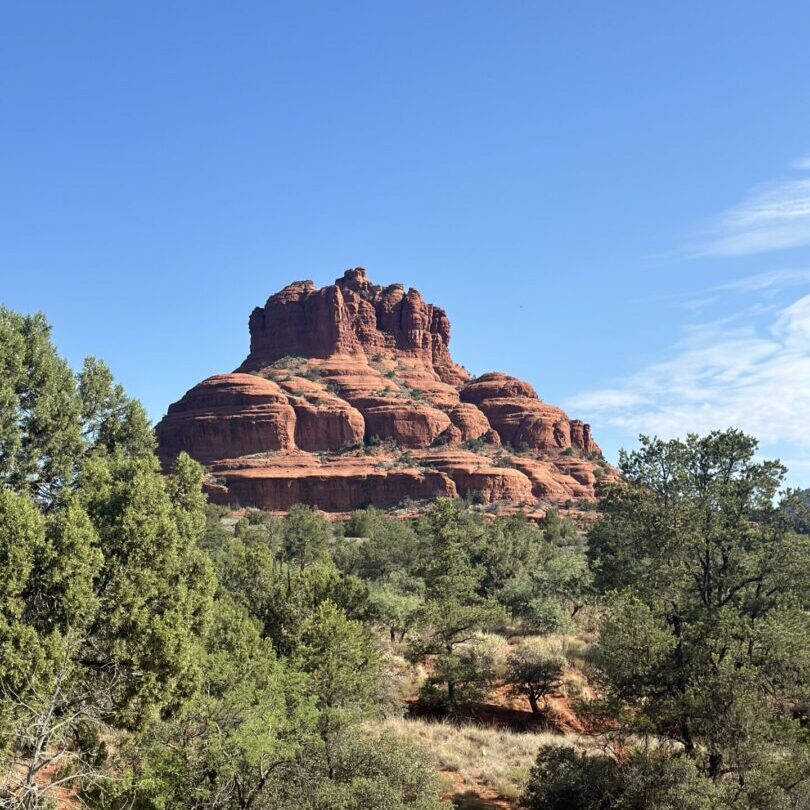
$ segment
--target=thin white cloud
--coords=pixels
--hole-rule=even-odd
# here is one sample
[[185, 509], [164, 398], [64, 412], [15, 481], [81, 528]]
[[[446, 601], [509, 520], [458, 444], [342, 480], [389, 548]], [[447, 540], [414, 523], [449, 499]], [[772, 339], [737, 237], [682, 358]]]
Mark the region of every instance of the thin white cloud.
[[[810, 286], [810, 268], [786, 268], [742, 276], [724, 283], [704, 288], [698, 291], [687, 291], [631, 299], [634, 303], [648, 305], [668, 304], [693, 311], [703, 310], [724, 299], [729, 294], [758, 294], [763, 300], [772, 299], [785, 289], [796, 286]], [[763, 303], [757, 305], [760, 312], [771, 305]]]
[[712, 288], [708, 292], [732, 292], [747, 293], [762, 292], [768, 290], [779, 290], [787, 287], [806, 284], [810, 285], [810, 267], [800, 269], [781, 269], [745, 276]]
[[674, 348], [669, 357], [634, 374], [612, 387], [583, 393], [566, 403], [570, 409], [593, 421], [617, 427], [631, 434], [645, 433], [667, 437], [682, 436], [689, 432], [705, 433], [711, 430], [738, 427], [756, 436], [765, 444], [789, 443], [801, 458], [810, 460], [810, 431], [807, 424], [810, 411], [810, 295], [805, 295], [789, 306], [776, 312], [768, 328], [760, 333], [752, 327], [730, 329], [727, 322], [718, 322], [692, 331]]
[[[699, 256], [740, 256], [798, 247], [810, 244], [810, 177], [784, 179], [760, 185], [752, 189], [742, 201], [728, 209], [720, 215], [706, 243], [694, 253]], [[793, 163], [792, 167], [801, 171], [810, 170], [810, 156]]]

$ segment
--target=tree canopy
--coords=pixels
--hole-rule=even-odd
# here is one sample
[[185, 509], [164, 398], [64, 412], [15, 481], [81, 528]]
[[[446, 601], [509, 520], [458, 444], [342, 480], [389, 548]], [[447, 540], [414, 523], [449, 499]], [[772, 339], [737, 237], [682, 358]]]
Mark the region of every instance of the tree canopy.
[[679, 743], [701, 772], [718, 783], [740, 786], [767, 783], [770, 806], [782, 806], [809, 778], [805, 712], [810, 684], [810, 540], [794, 531], [785, 504], [777, 501], [785, 470], [778, 462], [758, 460], [754, 439], [732, 429], [681, 441], [642, 440], [640, 450], [622, 457], [623, 483], [613, 489], [603, 505], [602, 517], [589, 533], [589, 553], [597, 584], [608, 597], [597, 651], [598, 675], [607, 698], [631, 729], [652, 732]]

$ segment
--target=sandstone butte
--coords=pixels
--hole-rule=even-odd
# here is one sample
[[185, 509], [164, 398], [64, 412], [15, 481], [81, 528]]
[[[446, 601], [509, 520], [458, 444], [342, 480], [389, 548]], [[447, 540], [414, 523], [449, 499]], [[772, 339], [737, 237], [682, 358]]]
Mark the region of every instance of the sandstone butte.
[[474, 378], [452, 360], [449, 350], [450, 324], [445, 311], [424, 301], [418, 291], [395, 284], [385, 287], [372, 284], [361, 267], [346, 271], [335, 283], [318, 290], [311, 281], [296, 281], [271, 297], [249, 317], [250, 354], [234, 372], [213, 375], [192, 388], [172, 405], [156, 428], [161, 459], [167, 465], [183, 450], [208, 468], [206, 487], [214, 502], [284, 512], [299, 501], [335, 514], [367, 506], [391, 507], [441, 496], [470, 498], [497, 511], [520, 509], [540, 514], [546, 505], [580, 505], [597, 500], [602, 485], [616, 474], [603, 460], [589, 425], [542, 401], [529, 383], [496, 371]]

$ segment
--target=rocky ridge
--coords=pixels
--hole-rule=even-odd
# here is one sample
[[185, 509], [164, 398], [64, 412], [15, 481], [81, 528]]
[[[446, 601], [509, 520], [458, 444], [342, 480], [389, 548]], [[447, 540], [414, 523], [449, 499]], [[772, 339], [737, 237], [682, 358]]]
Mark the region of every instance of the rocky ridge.
[[368, 505], [384, 507], [441, 496], [468, 497], [482, 503], [536, 510], [546, 504], [594, 502], [602, 483], [616, 475], [603, 461], [589, 426], [539, 399], [531, 384], [496, 371], [471, 379], [467, 371], [452, 360], [449, 350], [450, 324], [444, 309], [425, 303], [418, 291], [396, 284], [385, 287], [370, 283], [363, 268], [354, 268], [333, 284], [319, 289], [310, 281], [293, 282], [250, 314], [250, 353], [235, 372], [212, 376], [190, 389], [168, 412], [156, 429], [161, 457], [167, 465], [183, 449], [207, 467], [210, 497], [219, 502], [284, 512], [299, 501], [339, 514]]

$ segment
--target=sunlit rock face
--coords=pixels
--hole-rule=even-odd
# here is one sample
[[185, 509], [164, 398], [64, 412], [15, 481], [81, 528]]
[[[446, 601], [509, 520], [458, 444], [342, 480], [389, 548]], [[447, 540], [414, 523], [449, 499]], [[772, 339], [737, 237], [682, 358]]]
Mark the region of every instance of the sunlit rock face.
[[293, 282], [254, 310], [249, 317], [250, 353], [235, 372], [212, 376], [192, 388], [172, 405], [156, 429], [160, 456], [167, 466], [183, 450], [207, 467], [209, 494], [220, 502], [284, 512], [300, 501], [337, 514], [368, 505], [385, 507], [442, 496], [463, 497], [530, 508], [573, 501], [594, 501], [603, 482], [616, 476], [603, 462], [589, 426], [541, 400], [531, 384], [496, 371], [473, 379], [449, 355], [450, 323], [444, 309], [425, 302], [418, 291], [396, 283], [387, 287], [371, 284], [363, 268], [354, 268], [321, 290], [309, 281]]

